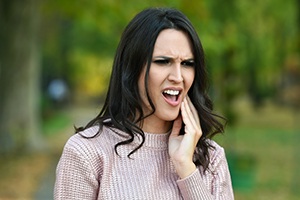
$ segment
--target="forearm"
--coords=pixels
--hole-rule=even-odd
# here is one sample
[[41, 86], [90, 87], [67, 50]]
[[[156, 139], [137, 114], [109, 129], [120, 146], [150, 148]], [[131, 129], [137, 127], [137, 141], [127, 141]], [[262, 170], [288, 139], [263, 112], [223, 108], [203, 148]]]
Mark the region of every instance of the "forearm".
[[232, 187], [230, 174], [227, 162], [223, 148], [217, 147], [214, 151], [211, 151], [211, 158], [209, 168], [205, 172], [201, 171], [202, 167], [198, 168], [188, 176], [184, 177], [177, 181], [183, 197], [186, 199], [203, 199], [226, 200], [233, 200], [234, 196]]
[[191, 175], [196, 169], [196, 165], [192, 162], [187, 162], [181, 161], [183, 162], [175, 161], [174, 160], [172, 161], [175, 168], [177, 175], [181, 178], [179, 179], [183, 179]]
[[196, 199], [194, 200], [198, 199], [213, 200], [214, 198], [211, 193], [212, 192], [208, 190], [207, 186], [202, 179], [202, 178], [198, 169], [196, 169], [195, 171], [188, 176], [184, 178], [177, 181], [177, 183], [183, 197], [183, 199], [192, 199], [190, 200]]

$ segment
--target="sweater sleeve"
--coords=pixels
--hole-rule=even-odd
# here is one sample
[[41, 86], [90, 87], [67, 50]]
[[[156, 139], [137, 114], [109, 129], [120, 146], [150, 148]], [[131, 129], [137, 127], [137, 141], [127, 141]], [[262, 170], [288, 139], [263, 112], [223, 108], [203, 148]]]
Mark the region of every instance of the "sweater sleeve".
[[190, 200], [204, 199], [207, 200], [213, 200], [213, 196], [212, 195], [202, 180], [202, 178], [198, 169], [196, 169], [191, 175], [183, 179], [178, 180], [177, 183], [183, 197], [183, 199]]
[[199, 169], [197, 169], [189, 176], [183, 179], [177, 181], [178, 186], [181, 192], [184, 199], [188, 199], [190, 200], [194, 199], [219, 200], [233, 200], [234, 198], [232, 186], [231, 179], [226, 158], [225, 156], [224, 149], [218, 146], [211, 157], [211, 161], [209, 169], [202, 176]]
[[63, 200], [70, 199], [68, 200], [82, 199], [91, 200], [97, 198], [99, 183], [96, 176], [91, 164], [87, 159], [88, 157], [83, 150], [82, 146], [78, 145], [73, 141], [69, 140], [65, 146], [61, 157], [58, 164], [56, 171], [56, 179], [54, 191], [54, 199], [56, 200], [65, 199]]

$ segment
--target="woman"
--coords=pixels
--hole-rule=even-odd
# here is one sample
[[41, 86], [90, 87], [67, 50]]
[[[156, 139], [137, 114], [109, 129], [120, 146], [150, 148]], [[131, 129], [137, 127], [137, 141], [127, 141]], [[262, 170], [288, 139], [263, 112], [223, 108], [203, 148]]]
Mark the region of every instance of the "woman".
[[103, 108], [98, 116], [84, 127], [77, 129], [77, 133], [68, 140], [58, 164], [54, 195], [56, 199], [191, 199], [234, 199], [228, 167], [223, 148], [209, 138], [223, 131], [223, 125], [217, 120], [218, 116], [212, 113], [212, 104], [207, 94], [207, 79], [204, 61], [204, 53], [198, 36], [190, 22], [181, 12], [174, 9], [160, 8], [149, 8], [136, 15], [126, 28], [122, 36], [114, 61], [111, 78], [107, 95]]

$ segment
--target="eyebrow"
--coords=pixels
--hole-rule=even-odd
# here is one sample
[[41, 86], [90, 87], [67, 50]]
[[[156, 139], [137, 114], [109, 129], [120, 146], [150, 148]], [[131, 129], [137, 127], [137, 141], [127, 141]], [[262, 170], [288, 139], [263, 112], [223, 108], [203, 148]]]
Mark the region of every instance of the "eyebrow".
[[[175, 58], [174, 57], [162, 56], [154, 56], [153, 59], [165, 59], [174, 60]], [[183, 61], [194, 61], [194, 58], [186, 58], [188, 59], [184, 59]]]

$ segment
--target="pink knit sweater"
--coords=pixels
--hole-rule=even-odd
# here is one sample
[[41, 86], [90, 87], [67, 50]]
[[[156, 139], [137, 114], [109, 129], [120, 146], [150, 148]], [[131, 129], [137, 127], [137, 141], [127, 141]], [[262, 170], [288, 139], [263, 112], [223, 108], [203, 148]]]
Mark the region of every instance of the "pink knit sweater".
[[[145, 133], [145, 142], [143, 146], [129, 158], [127, 156], [139, 143], [139, 139], [128, 145], [122, 145], [118, 147], [119, 157], [115, 152], [114, 147], [116, 143], [124, 140], [124, 133], [117, 130], [118, 134], [110, 128], [104, 127], [100, 135], [91, 139], [86, 139], [78, 134], [71, 137], [66, 144], [57, 167], [54, 195], [54, 199], [94, 199], [117, 200], [125, 199], [136, 200], [150, 200], [203, 199], [207, 200], [211, 199], [228, 200], [234, 199], [229, 171], [223, 148], [213, 141], [211, 142], [215, 149], [210, 151], [210, 161], [209, 170], [203, 172], [202, 168], [195, 170], [190, 176], [180, 180], [173, 166], [168, 153], [168, 134], [157, 134]], [[80, 133], [85, 136], [93, 136], [100, 128], [95, 126]]]

